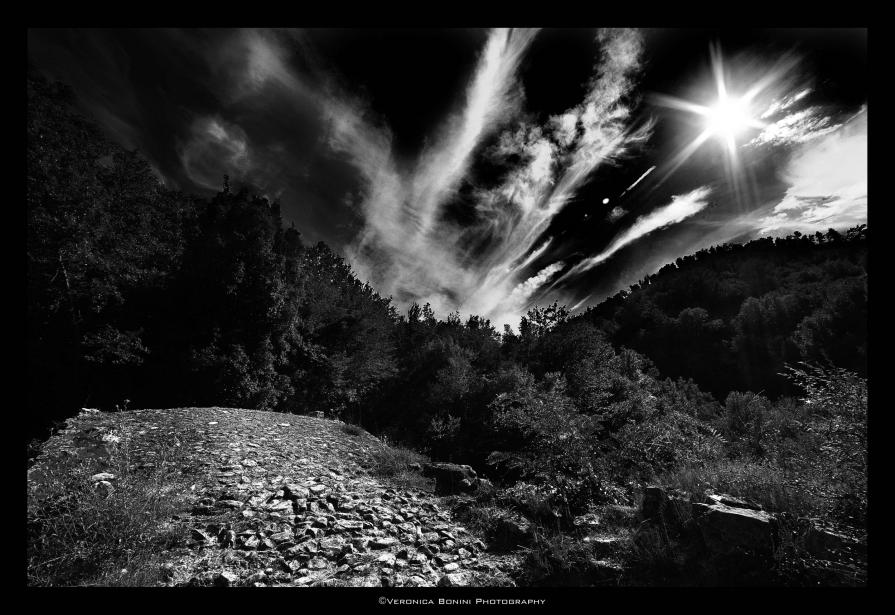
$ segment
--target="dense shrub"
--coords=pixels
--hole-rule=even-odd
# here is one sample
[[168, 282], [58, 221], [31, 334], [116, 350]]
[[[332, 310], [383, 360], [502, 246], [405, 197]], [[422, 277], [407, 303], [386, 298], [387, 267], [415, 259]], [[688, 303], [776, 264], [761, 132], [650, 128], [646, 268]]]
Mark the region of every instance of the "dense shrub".
[[594, 464], [599, 457], [598, 441], [593, 437], [598, 420], [578, 412], [572, 400], [566, 395], [564, 378], [558, 374], [549, 374], [541, 385], [530, 377], [515, 391], [498, 395], [492, 403], [493, 424], [497, 430], [507, 432], [510, 441], [517, 442], [518, 446], [513, 450], [493, 452], [489, 460], [491, 464], [519, 470], [524, 478], [542, 485], [549, 485], [561, 502], [572, 509], [577, 509], [599, 493], [602, 481]]
[[854, 525], [862, 525], [866, 519], [867, 493], [867, 395], [866, 380], [847, 370], [806, 365], [788, 368], [789, 377], [806, 393], [801, 402], [785, 398], [773, 404], [763, 397], [752, 394], [731, 393], [725, 403], [723, 416], [718, 420], [728, 440], [725, 459], [714, 458], [698, 463], [690, 458], [672, 470], [661, 480], [692, 493], [701, 493], [708, 489], [743, 497], [760, 503], [772, 511], [827, 518]]
[[625, 474], [646, 482], [655, 476], [680, 467], [692, 467], [711, 463], [724, 455], [724, 439], [712, 427], [689, 415], [676, 411], [657, 414], [640, 422], [627, 425], [620, 430], [616, 436], [619, 446], [613, 453], [614, 467]]

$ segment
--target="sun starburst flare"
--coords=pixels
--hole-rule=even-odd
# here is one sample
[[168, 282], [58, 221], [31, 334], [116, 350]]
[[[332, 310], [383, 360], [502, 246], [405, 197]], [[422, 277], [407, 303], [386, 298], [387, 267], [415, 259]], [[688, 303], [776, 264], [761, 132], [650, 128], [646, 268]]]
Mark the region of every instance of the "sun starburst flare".
[[759, 118], [764, 107], [757, 101], [758, 95], [783, 76], [794, 64], [793, 59], [786, 59], [754, 83], [747, 89], [738, 91], [729, 86], [729, 77], [725, 72], [723, 60], [719, 48], [711, 48], [711, 62], [717, 97], [714, 101], [708, 104], [700, 104], [664, 94], [654, 95], [654, 102], [658, 105], [691, 113], [703, 118], [703, 129], [672, 161], [666, 175], [674, 171], [682, 164], [704, 143], [711, 137], [716, 137], [725, 144], [730, 162], [735, 163], [738, 140], [751, 130], [764, 130], [768, 124]]

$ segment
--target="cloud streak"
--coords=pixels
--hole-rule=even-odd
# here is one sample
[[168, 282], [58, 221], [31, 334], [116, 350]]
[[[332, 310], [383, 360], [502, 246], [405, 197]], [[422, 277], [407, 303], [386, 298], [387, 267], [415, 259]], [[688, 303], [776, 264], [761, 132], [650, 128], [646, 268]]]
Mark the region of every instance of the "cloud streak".
[[[347, 254], [356, 270], [382, 292], [393, 297], [400, 306], [414, 301], [431, 303], [435, 312], [479, 313], [499, 324], [516, 324], [534, 292], [562, 268], [556, 264], [542, 268], [536, 275], [525, 278], [525, 270], [546, 254], [549, 240], [534, 248], [555, 215], [569, 202], [590, 174], [601, 164], [615, 162], [632, 146], [648, 138], [651, 126], [630, 127], [630, 109], [623, 100], [633, 87], [633, 77], [639, 67], [642, 42], [638, 33], [626, 30], [600, 31], [596, 39], [602, 53], [582, 103], [538, 125], [527, 121], [512, 123], [520, 111], [522, 94], [516, 71], [536, 32], [497, 30], [491, 32], [467, 89], [464, 104], [445, 124], [434, 143], [412, 164], [394, 159], [387, 129], [374, 127], [349, 107], [330, 104], [328, 114], [332, 128], [331, 147], [347, 155], [365, 179], [365, 195], [361, 207], [366, 225]], [[460, 226], [444, 218], [444, 209], [468, 175], [469, 163], [486, 139], [503, 126], [489, 154], [499, 160], [521, 159], [496, 187], [474, 188], [474, 221]]]
[[[360, 198], [350, 200], [363, 223], [345, 254], [358, 275], [405, 309], [411, 302], [430, 303], [436, 313], [480, 314], [496, 323], [516, 325], [537, 290], [561, 270], [562, 263], [542, 265], [533, 275], [529, 270], [550, 255], [552, 240], [543, 236], [550, 223], [601, 164], [614, 164], [651, 135], [651, 123], [633, 127], [628, 98], [640, 67], [643, 40], [635, 30], [601, 30], [594, 37], [599, 56], [581, 102], [541, 123], [523, 115], [524, 94], [518, 72], [537, 30], [497, 29], [490, 31], [458, 105], [430, 138], [420, 154], [410, 159], [396, 153], [390, 128], [341, 82], [337, 74], [326, 69], [298, 33], [240, 31], [231, 42], [230, 51], [219, 59], [223, 71], [236, 75], [227, 94], [234, 105], [252, 96], [269, 96], [274, 89], [287, 94], [293, 103], [315, 109], [324, 128], [323, 141], [333, 155], [354, 167], [360, 186]], [[198, 122], [191, 143], [184, 149], [183, 164], [195, 181], [208, 185], [220, 172], [195, 168], [202, 148], [224, 147], [227, 158], [249, 168], [253, 162], [247, 138], [236, 127], [207, 119]], [[494, 185], [473, 185], [469, 170], [477, 156], [488, 155], [509, 171]], [[472, 195], [471, 219], [453, 223], [446, 210], [462, 189]], [[302, 47], [306, 71], [300, 74], [284, 59], [295, 46]]]
[[756, 221], [760, 233], [765, 234], [790, 230], [808, 231], [847, 227], [865, 223], [867, 219], [867, 111], [863, 109], [839, 129], [823, 138], [804, 143], [794, 154], [787, 166], [784, 176], [789, 186], [782, 200], [774, 206], [772, 213]]
[[526, 162], [511, 172], [504, 184], [480, 199], [479, 210], [488, 227], [473, 230], [481, 233], [485, 231], [498, 238], [484, 264], [487, 274], [481, 279], [479, 292], [471, 293], [463, 305], [468, 311], [493, 315], [502, 312], [501, 302], [506, 290], [522, 271], [522, 267], [507, 267], [526, 253], [560, 210], [571, 200], [587, 178], [600, 164], [613, 163], [622, 157], [628, 149], [646, 140], [652, 132], [649, 123], [632, 130], [630, 124], [630, 109], [623, 100], [633, 87], [633, 78], [639, 68], [642, 43], [639, 33], [628, 30], [605, 30], [599, 32], [597, 39], [602, 48], [602, 56], [583, 101], [559, 116], [552, 117], [544, 126], [523, 125], [514, 131], [503, 134], [496, 154], [522, 155]]
[[569, 270], [557, 283], [590, 270], [609, 258], [619, 250], [636, 240], [650, 233], [673, 224], [678, 223], [702, 211], [708, 204], [708, 198], [711, 192], [709, 187], [704, 186], [683, 195], [673, 196], [669, 204], [637, 219], [631, 227], [619, 235], [600, 253], [582, 261]]
[[657, 168], [655, 164], [646, 171], [636, 180], [622, 192], [622, 196], [623, 195], [635, 187], [652, 172]]

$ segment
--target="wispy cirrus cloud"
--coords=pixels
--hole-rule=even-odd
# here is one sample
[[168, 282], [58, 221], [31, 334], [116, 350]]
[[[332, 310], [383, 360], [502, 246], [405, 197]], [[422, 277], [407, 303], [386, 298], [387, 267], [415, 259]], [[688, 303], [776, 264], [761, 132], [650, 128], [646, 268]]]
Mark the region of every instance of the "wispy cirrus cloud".
[[518, 109], [520, 97], [515, 78], [519, 63], [536, 32], [531, 30], [496, 30], [491, 32], [467, 89], [463, 106], [447, 119], [434, 142], [414, 161], [396, 161], [391, 150], [391, 139], [387, 129], [372, 127], [349, 109], [336, 107], [331, 116], [333, 130], [330, 145], [348, 155], [366, 179], [366, 194], [361, 206], [365, 221], [364, 229], [348, 253], [354, 267], [385, 294], [392, 295], [400, 305], [414, 301], [429, 302], [437, 312], [444, 313], [459, 308], [463, 297], [474, 291], [476, 271], [462, 263], [461, 230], [442, 220], [443, 207], [464, 177], [476, 148]]
[[509, 324], [518, 320], [521, 314], [524, 314], [529, 304], [531, 297], [565, 266], [561, 260], [550, 264], [539, 271], [534, 275], [516, 285], [508, 295], [502, 299], [496, 308], [490, 314], [490, 318], [496, 322]]
[[803, 232], [847, 227], [865, 223], [867, 219], [867, 111], [863, 109], [833, 132], [822, 138], [805, 143], [796, 149], [783, 174], [789, 186], [782, 200], [773, 207], [772, 213], [757, 220], [756, 224], [762, 234], [796, 230]]
[[[596, 36], [602, 55], [583, 101], [562, 114], [549, 118], [544, 126], [525, 124], [502, 135], [496, 154], [521, 155], [524, 162], [513, 171], [502, 185], [481, 197], [478, 206], [483, 224], [466, 232], [486, 233], [497, 238], [490, 253], [484, 260], [485, 274], [480, 277], [479, 292], [471, 293], [463, 305], [468, 311], [490, 315], [500, 312], [503, 299], [525, 267], [512, 265], [528, 252], [556, 214], [570, 201], [591, 173], [602, 164], [612, 164], [624, 156], [628, 149], [648, 139], [652, 126], [648, 123], [632, 129], [629, 106], [624, 99], [632, 91], [642, 52], [642, 40], [638, 32], [628, 30], [602, 30]], [[559, 270], [554, 268], [542, 283]], [[529, 297], [537, 290], [532, 287]]]
[[367, 194], [362, 205], [366, 226], [349, 253], [353, 266], [381, 290], [405, 304], [411, 301], [429, 302], [437, 312], [457, 311], [481, 314], [500, 324], [517, 322], [532, 294], [562, 268], [551, 264], [529, 278], [520, 277], [547, 248], [549, 241], [532, 251], [551, 220], [574, 195], [595, 167], [617, 160], [629, 147], [648, 138], [650, 125], [632, 130], [625, 96], [630, 93], [642, 49], [639, 34], [628, 30], [602, 31], [596, 36], [602, 55], [582, 103], [540, 124], [523, 121], [504, 129], [489, 152], [493, 157], [520, 159], [497, 187], [475, 190], [475, 220], [460, 227], [443, 218], [444, 207], [465, 177], [471, 157], [492, 130], [514, 120], [523, 97], [515, 72], [535, 32], [493, 30], [469, 84], [464, 105], [447, 123], [437, 139], [414, 164], [399, 164], [389, 151], [387, 132], [334, 117], [333, 147], [348, 154], [367, 179]]
[[803, 106], [803, 101], [812, 92], [811, 88], [805, 88], [773, 100], [760, 117], [767, 123], [759, 134], [746, 144], [747, 148], [766, 145], [778, 146], [804, 143], [836, 131], [842, 124], [834, 119], [834, 115], [827, 109], [820, 105]]
[[[239, 68], [230, 93], [235, 101], [279, 88], [297, 101], [314, 107], [322, 121], [326, 146], [358, 171], [361, 197], [352, 201], [364, 224], [345, 253], [358, 275], [404, 308], [412, 301], [430, 303], [437, 313], [445, 314], [453, 310], [484, 315], [499, 324], [516, 324], [533, 294], [562, 268], [562, 263], [549, 264], [528, 277], [525, 271], [546, 254], [552, 242], [542, 237], [552, 218], [570, 201], [596, 167], [617, 161], [630, 149], [650, 137], [650, 123], [633, 128], [628, 97], [641, 62], [642, 40], [638, 32], [627, 30], [601, 30], [594, 37], [599, 56], [582, 102], [540, 123], [521, 119], [524, 95], [518, 73], [522, 61], [537, 31], [524, 29], [496, 29], [490, 32], [457, 109], [447, 117], [420, 154], [411, 160], [396, 153], [390, 129], [326, 67], [300, 75], [285, 60], [284, 35], [293, 43], [301, 34], [243, 31], [238, 34], [228, 66]], [[470, 183], [469, 167], [490, 140], [489, 155], [515, 161], [497, 186], [478, 187]], [[445, 216], [446, 207], [465, 183], [474, 198], [472, 219], [459, 224]], [[214, 130], [206, 126], [203, 133], [206, 142], [213, 139]]]
[[753, 139], [747, 145], [753, 146], [769, 144], [774, 145], [783, 145], [797, 143], [803, 143], [831, 133], [839, 128], [841, 124], [835, 123], [832, 117], [824, 114], [820, 107], [811, 107], [788, 114], [782, 118], [770, 124], [765, 128]]
[[784, 111], [790, 108], [811, 93], [811, 88], [804, 88], [793, 94], [786, 95], [781, 98], [773, 100], [765, 111], [760, 115], [761, 119], [767, 119], [779, 114], [780, 111]]
[[638, 218], [631, 227], [614, 238], [606, 248], [598, 254], [582, 261], [569, 270], [557, 283], [590, 270], [609, 258], [619, 250], [636, 240], [659, 229], [678, 223], [698, 213], [707, 207], [711, 188], [704, 186], [682, 195], [672, 196], [670, 203]]

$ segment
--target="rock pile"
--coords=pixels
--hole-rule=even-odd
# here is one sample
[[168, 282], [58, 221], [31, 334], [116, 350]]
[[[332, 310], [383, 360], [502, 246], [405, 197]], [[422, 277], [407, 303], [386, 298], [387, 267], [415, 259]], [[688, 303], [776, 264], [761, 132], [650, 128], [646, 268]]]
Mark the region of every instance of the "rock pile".
[[182, 442], [190, 472], [190, 508], [171, 520], [185, 528], [186, 542], [167, 553], [164, 575], [166, 585], [236, 586], [412, 586], [465, 585], [507, 581], [485, 551], [486, 545], [457, 524], [433, 494], [415, 489], [399, 489], [384, 482], [374, 474], [374, 452], [385, 446], [366, 432], [358, 436], [345, 434], [339, 421], [242, 409], [187, 408], [168, 410], [142, 410], [89, 416], [89, 425], [73, 421], [54, 445], [76, 455], [85, 429], [91, 430], [87, 445], [94, 455], [96, 434], [107, 430], [122, 435], [136, 464], [151, 463], [153, 443], [165, 438]]

